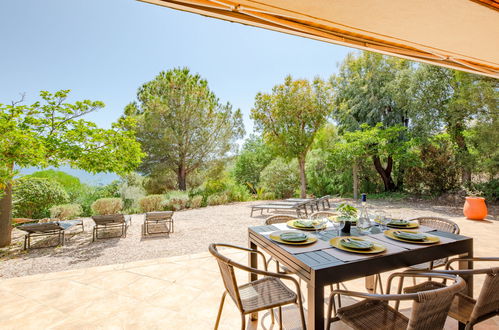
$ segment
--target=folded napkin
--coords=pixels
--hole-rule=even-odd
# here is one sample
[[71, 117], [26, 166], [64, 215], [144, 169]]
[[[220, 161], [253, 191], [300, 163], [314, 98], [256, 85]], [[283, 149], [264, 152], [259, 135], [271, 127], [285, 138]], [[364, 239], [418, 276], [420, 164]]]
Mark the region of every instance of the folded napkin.
[[306, 234], [299, 232], [285, 232], [280, 235], [280, 237], [283, 241], [296, 242], [302, 242], [306, 240], [307, 240], [308, 236]]
[[419, 233], [413, 233], [402, 231], [394, 231], [393, 234], [395, 236], [398, 238], [409, 240], [418, 241], [423, 241], [426, 237], [426, 235]]
[[352, 249], [366, 250], [371, 248], [372, 246], [373, 248], [373, 243], [359, 239], [344, 238], [346, 239], [340, 239], [340, 244], [345, 247]]

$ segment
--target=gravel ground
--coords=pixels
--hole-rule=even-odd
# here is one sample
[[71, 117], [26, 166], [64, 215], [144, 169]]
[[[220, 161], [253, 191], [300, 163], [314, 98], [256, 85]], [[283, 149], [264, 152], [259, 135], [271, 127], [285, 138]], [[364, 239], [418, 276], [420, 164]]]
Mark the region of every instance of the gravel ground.
[[[205, 252], [210, 242], [223, 242], [247, 246], [247, 227], [264, 223], [265, 216], [250, 217], [250, 206], [262, 202], [243, 202], [197, 209], [180, 211], [174, 214], [175, 232], [167, 236], [142, 237], [143, 214], [133, 215], [127, 238], [117, 238], [101, 239], [92, 243], [92, 231], [93, 221], [89, 218], [84, 219], [85, 232], [79, 233], [80, 227], [69, 235], [65, 246], [34, 249], [27, 252], [22, 251], [23, 233], [15, 228], [13, 232], [14, 241], [11, 248], [0, 250], [0, 278], [5, 278], [82, 268], [179, 255]], [[427, 201], [395, 201], [371, 200], [370, 209], [382, 208], [394, 217], [411, 218], [426, 215], [445, 217], [455, 221], [462, 227], [462, 233], [466, 234], [465, 228], [473, 232], [474, 222], [465, 220], [462, 215], [462, 207], [439, 206]], [[499, 223], [497, 217], [497, 207], [489, 208], [489, 223], [494, 225], [490, 228], [497, 233]], [[33, 246], [42, 246], [51, 242], [41, 241]], [[345, 199], [334, 199], [335, 204]]]

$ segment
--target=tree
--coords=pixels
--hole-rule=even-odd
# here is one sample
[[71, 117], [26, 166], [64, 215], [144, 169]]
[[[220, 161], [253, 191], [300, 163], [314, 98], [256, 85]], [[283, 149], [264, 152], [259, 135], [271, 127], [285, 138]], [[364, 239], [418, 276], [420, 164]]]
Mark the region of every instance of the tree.
[[265, 167], [273, 160], [273, 153], [260, 136], [252, 135], [245, 141], [241, 152], [238, 156], [235, 161], [233, 172], [235, 178], [238, 183], [249, 186], [253, 191], [253, 193], [260, 181], [260, 174]]
[[499, 93], [499, 84], [496, 80], [472, 74], [430, 65], [421, 65], [416, 72], [413, 89], [417, 106], [420, 111], [420, 119], [427, 127], [446, 130], [457, 149], [457, 160], [461, 167], [462, 183], [470, 183], [472, 171], [476, 161], [470, 150], [470, 145], [466, 137], [466, 129], [475, 121], [479, 126], [483, 123], [489, 123], [490, 133], [494, 133], [494, 120], [497, 120]]
[[139, 144], [135, 140], [134, 131], [128, 131], [124, 128], [133, 126], [133, 119], [121, 119], [109, 129], [98, 128], [95, 123], [81, 119], [81, 117], [104, 106], [103, 102], [86, 100], [73, 103], [65, 103], [69, 90], [62, 90], [52, 94], [46, 91], [39, 92], [42, 100], [31, 105], [23, 105], [22, 100], [8, 105], [0, 104], [0, 188], [1, 192], [0, 207], [0, 247], [9, 245], [11, 240], [12, 186], [12, 181], [16, 173], [16, 168], [34, 166], [40, 167], [53, 166], [59, 166], [65, 164], [91, 172], [109, 172], [126, 173], [134, 169], [140, 162], [142, 155]]
[[[411, 115], [414, 108], [414, 103], [408, 92], [412, 85], [413, 67], [409, 61], [399, 59], [368, 52], [364, 52], [359, 55], [349, 54], [341, 65], [337, 76], [331, 77], [331, 82], [334, 87], [335, 95], [334, 100], [335, 110], [334, 114], [341, 132], [359, 130], [362, 125], [366, 124], [372, 127], [380, 123], [385, 127], [401, 126], [409, 128]], [[404, 168], [399, 166], [399, 174], [396, 183], [392, 176], [393, 162], [393, 157], [389, 152], [384, 160], [378, 155], [372, 152], [371, 156], [374, 167], [384, 182], [386, 192], [401, 188]], [[400, 133], [399, 138], [401, 142], [407, 139], [406, 135]], [[352, 163], [355, 172], [356, 161]]]
[[235, 141], [244, 135], [242, 115], [239, 109], [234, 111], [230, 103], [221, 104], [214, 94], [208, 87], [207, 81], [203, 79], [197, 74], [191, 74], [188, 68], [177, 68], [172, 70], [162, 72], [151, 81], [146, 83], [139, 88], [137, 95], [138, 102], [130, 103], [125, 110], [125, 116], [136, 118], [138, 122], [136, 129], [138, 139], [147, 155], [139, 170], [146, 174], [157, 173], [172, 170], [177, 174], [177, 182], [179, 190], [187, 190], [186, 179], [188, 175], [197, 169], [204, 163], [223, 156], [230, 151]]
[[301, 191], [301, 197], [305, 198], [307, 186], [305, 168], [306, 156], [314, 140], [316, 133], [326, 122], [328, 117], [331, 113], [331, 95], [329, 85], [317, 78], [311, 83], [307, 80], [293, 80], [291, 76], [287, 76], [283, 84], [274, 86], [271, 94], [258, 93], [255, 99], [255, 104], [251, 112], [251, 117], [255, 122], [256, 129], [262, 132], [264, 140], [272, 146], [276, 153], [286, 158], [297, 158], [300, 173]]

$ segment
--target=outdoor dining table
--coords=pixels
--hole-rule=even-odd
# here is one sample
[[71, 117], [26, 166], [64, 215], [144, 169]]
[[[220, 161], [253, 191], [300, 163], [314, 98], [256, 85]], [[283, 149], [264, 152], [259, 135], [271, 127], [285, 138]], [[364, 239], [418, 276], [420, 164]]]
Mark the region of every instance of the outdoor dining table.
[[[319, 240], [312, 245], [294, 246], [280, 244], [270, 239], [269, 234], [274, 231], [288, 229], [286, 223], [270, 225], [248, 227], [248, 242], [251, 249], [261, 249], [287, 268], [291, 270], [307, 284], [307, 329], [312, 330], [325, 329], [325, 323], [324, 307], [325, 307], [324, 287], [328, 285], [382, 273], [441, 258], [458, 255], [462, 257], [473, 257], [473, 238], [440, 231], [427, 227], [422, 230], [440, 238], [440, 243], [429, 245], [404, 243], [387, 238], [378, 227], [372, 227], [370, 234], [362, 237], [383, 245], [388, 249], [384, 253], [368, 255], [344, 252], [330, 246], [328, 241], [339, 234], [336, 230], [327, 230], [318, 235]], [[257, 254], [253, 253], [249, 257], [250, 267], [258, 268]], [[472, 296], [473, 284], [473, 277], [466, 277], [468, 295]], [[472, 262], [459, 262], [459, 269], [473, 269]], [[339, 233], [343, 236], [360, 236], [354, 227], [350, 234]], [[250, 274], [250, 281], [257, 280], [257, 274]], [[252, 320], [257, 319], [257, 314], [252, 314]]]

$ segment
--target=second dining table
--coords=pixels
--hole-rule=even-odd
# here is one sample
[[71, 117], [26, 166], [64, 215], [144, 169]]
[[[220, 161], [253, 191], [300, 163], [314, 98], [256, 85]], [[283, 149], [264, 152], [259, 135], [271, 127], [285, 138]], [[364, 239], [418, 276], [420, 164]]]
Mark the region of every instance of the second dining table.
[[[324, 288], [329, 285], [398, 269], [438, 259], [457, 255], [461, 257], [473, 257], [473, 238], [449, 233], [422, 226], [419, 230], [439, 238], [439, 242], [435, 244], [414, 244], [394, 240], [386, 236], [378, 227], [374, 226], [368, 235], [359, 235], [356, 228], [352, 228], [352, 232], [347, 234], [328, 228], [317, 236], [318, 240], [314, 243], [301, 246], [281, 244], [271, 239], [269, 234], [282, 230], [294, 230], [285, 223], [248, 227], [248, 240], [250, 248], [263, 250], [303, 280], [307, 286], [307, 328], [313, 330], [325, 329], [324, 300]], [[373, 254], [350, 253], [336, 248], [330, 245], [330, 240], [338, 236], [360, 236], [365, 239], [386, 248], [385, 252]], [[472, 297], [473, 283], [473, 277], [466, 277], [468, 294]], [[258, 268], [258, 262], [255, 254], [250, 254], [249, 261], [251, 267]], [[472, 262], [460, 262], [459, 269], [469, 269], [473, 267]], [[255, 281], [258, 277], [254, 274], [250, 274], [250, 280]], [[251, 318], [256, 319], [258, 315], [254, 314]]]

